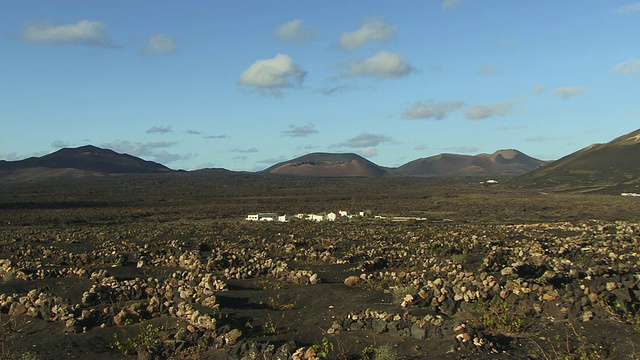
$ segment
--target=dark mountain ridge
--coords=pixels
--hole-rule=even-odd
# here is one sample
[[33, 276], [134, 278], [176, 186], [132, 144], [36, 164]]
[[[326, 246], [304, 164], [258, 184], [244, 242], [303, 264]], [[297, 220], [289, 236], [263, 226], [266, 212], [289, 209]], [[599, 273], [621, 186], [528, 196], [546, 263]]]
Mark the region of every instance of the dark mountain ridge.
[[590, 145], [549, 164], [517, 178], [516, 182], [522, 186], [534, 185], [568, 187], [591, 186], [601, 186], [640, 185], [640, 129], [621, 136], [607, 143]]
[[[414, 160], [396, 168], [382, 167], [354, 153], [312, 153], [276, 164], [258, 173], [272, 175], [320, 177], [357, 177], [430, 176], [434, 177], [461, 176], [517, 176], [513, 184], [525, 186], [533, 185], [552, 186], [595, 186], [634, 185], [640, 188], [640, 128], [604, 144], [594, 144], [553, 162], [547, 162], [533, 158], [515, 149], [499, 150], [491, 154], [463, 155], [446, 153]], [[39, 179], [70, 177], [83, 177], [88, 175], [138, 173], [168, 173], [174, 171], [161, 164], [109, 150], [88, 145], [76, 148], [64, 148], [48, 155], [16, 161], [0, 161], [0, 177], [17, 181], [24, 179]], [[222, 176], [237, 172], [221, 169], [209, 169]]]
[[121, 154], [109, 149], [105, 149], [89, 145], [75, 148], [63, 148], [50, 154], [39, 157], [33, 157], [17, 161], [0, 161], [0, 171], [23, 171], [32, 170], [37, 168], [44, 169], [58, 169], [57, 173], [61, 169], [72, 169], [87, 172], [104, 173], [108, 174], [113, 173], [158, 173], [171, 172], [172, 170], [165, 166], [155, 162], [144, 160], [128, 154]]

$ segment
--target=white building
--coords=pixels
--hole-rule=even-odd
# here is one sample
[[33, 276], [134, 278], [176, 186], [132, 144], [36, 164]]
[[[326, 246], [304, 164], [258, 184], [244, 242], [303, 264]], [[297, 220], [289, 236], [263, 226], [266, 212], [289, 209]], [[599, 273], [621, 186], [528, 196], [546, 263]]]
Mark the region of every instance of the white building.
[[319, 222], [324, 220], [324, 216], [322, 215], [312, 214], [308, 214], [306, 218], [306, 220], [310, 221], [314, 221]]
[[331, 212], [324, 216], [327, 221], [333, 221], [342, 216], [337, 212]]
[[246, 220], [251, 221], [277, 221], [279, 216], [275, 213], [259, 213], [257, 214], [249, 214], [246, 219]]

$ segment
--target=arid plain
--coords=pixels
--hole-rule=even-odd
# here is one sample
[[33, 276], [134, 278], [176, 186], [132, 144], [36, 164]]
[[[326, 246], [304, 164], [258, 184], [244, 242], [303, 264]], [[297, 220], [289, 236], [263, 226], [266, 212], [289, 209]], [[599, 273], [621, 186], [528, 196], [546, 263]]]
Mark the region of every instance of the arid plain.
[[[107, 175], [42, 182], [3, 184], [0, 194], [2, 280], [0, 284], [1, 340], [3, 358], [98, 358], [323, 359], [513, 358], [530, 359], [634, 359], [640, 351], [639, 227], [639, 198], [621, 196], [618, 188], [588, 193], [516, 186], [512, 178], [498, 179], [498, 184], [488, 185], [477, 178], [304, 178], [207, 170], [191, 173]], [[330, 212], [343, 209], [375, 215], [422, 217], [425, 221], [395, 222], [371, 216], [333, 222], [245, 222], [246, 214], [262, 211], [293, 214]]]

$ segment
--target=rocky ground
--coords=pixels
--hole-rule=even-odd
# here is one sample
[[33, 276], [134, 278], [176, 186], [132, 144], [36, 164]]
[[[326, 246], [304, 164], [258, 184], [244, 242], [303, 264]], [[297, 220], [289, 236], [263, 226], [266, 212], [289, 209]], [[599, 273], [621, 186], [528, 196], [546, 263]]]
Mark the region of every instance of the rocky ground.
[[[0, 241], [0, 359], [58, 359], [65, 358], [144, 359], [540, 359], [640, 359], [640, 228], [637, 199], [620, 199], [602, 195], [549, 195], [564, 200], [546, 208], [548, 197], [518, 197], [519, 189], [509, 190], [491, 203], [479, 189], [467, 189], [468, 206], [457, 214], [444, 197], [424, 208], [425, 213], [443, 212], [429, 221], [400, 223], [366, 219], [328, 223], [260, 223], [190, 214], [197, 201], [176, 207], [157, 205], [111, 207], [75, 202], [73, 207], [50, 206], [29, 208], [24, 202], [4, 200], [15, 195], [4, 194]], [[493, 207], [495, 212], [527, 217], [522, 221], [486, 221]], [[442, 221], [444, 212], [453, 213], [453, 221]], [[522, 207], [539, 213], [522, 215]], [[463, 218], [475, 209], [479, 216]], [[511, 209], [501, 207], [513, 198]], [[460, 196], [449, 200], [459, 205]], [[557, 216], [560, 208], [567, 217]]]

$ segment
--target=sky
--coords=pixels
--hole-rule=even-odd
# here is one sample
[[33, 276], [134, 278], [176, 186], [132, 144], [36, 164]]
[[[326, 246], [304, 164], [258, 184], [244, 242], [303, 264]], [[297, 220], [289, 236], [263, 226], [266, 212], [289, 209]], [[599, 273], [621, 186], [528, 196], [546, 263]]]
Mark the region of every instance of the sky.
[[256, 171], [311, 152], [356, 153], [382, 166], [397, 167], [412, 160], [444, 153], [477, 154], [512, 148], [542, 160], [555, 160], [594, 143], [604, 143], [640, 127], [640, 2], [604, 0], [408, 0], [404, 1], [254, 0], [170, 1], [152, 0], [2, 0], [0, 8], [0, 159], [12, 161], [47, 154], [64, 147], [76, 147], [90, 144], [164, 164], [173, 169], [223, 168], [239, 171]]

